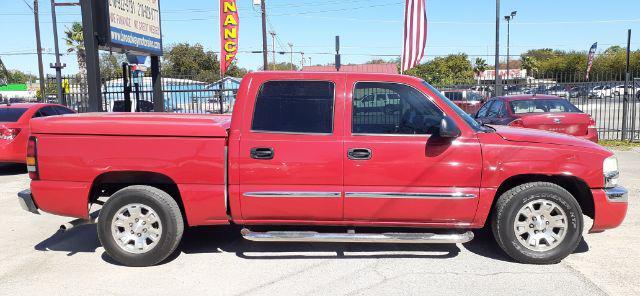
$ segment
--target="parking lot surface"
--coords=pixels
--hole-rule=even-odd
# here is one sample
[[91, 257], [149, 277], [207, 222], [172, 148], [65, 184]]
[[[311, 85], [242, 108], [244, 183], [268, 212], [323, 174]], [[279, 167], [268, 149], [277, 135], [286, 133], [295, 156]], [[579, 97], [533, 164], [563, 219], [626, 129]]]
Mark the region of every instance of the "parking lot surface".
[[575, 253], [559, 264], [542, 266], [515, 263], [502, 254], [487, 231], [476, 231], [476, 239], [466, 244], [448, 245], [262, 243], [243, 241], [237, 227], [187, 229], [178, 251], [161, 265], [145, 268], [131, 268], [118, 265], [106, 255], [98, 240], [95, 225], [83, 225], [65, 232], [58, 230], [60, 225], [73, 219], [45, 214], [39, 216], [23, 211], [17, 203], [16, 193], [29, 186], [24, 167], [0, 165], [0, 289], [0, 295], [174, 295], [180, 293], [219, 295], [423, 295], [431, 294], [458, 295], [640, 295], [640, 283], [638, 269], [640, 262], [640, 214], [638, 198], [640, 194], [640, 153], [632, 151], [617, 152], [622, 172], [621, 183], [631, 191], [628, 216], [622, 227], [599, 234], [587, 234]]

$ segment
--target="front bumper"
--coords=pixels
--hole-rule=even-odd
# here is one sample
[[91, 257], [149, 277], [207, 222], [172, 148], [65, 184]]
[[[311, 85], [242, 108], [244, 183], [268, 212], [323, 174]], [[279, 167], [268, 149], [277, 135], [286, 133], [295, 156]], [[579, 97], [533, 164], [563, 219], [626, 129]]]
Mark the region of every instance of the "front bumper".
[[618, 186], [613, 188], [599, 189], [591, 189], [594, 203], [594, 220], [593, 225], [590, 231], [592, 233], [597, 232], [601, 232], [607, 229], [611, 229], [619, 226], [623, 221], [626, 215], [628, 206], [628, 190], [622, 186]]
[[29, 188], [18, 193], [18, 200], [21, 207], [26, 211], [36, 214], [40, 214], [36, 205], [33, 199], [33, 197]]

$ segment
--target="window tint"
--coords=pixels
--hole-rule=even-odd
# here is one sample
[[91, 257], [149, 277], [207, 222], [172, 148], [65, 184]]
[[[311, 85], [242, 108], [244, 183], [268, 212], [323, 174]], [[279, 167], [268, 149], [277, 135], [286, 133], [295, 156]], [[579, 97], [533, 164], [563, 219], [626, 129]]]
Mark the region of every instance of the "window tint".
[[27, 109], [25, 108], [0, 108], [0, 122], [17, 122], [21, 116], [25, 113]]
[[494, 101], [492, 100], [493, 101], [489, 101], [485, 104], [479, 109], [476, 117], [478, 118], [482, 118], [487, 116], [488, 111], [491, 105]]
[[332, 133], [333, 127], [334, 83], [325, 81], [272, 81], [262, 84], [256, 99], [254, 114], [252, 125], [252, 130], [259, 131], [308, 133]]
[[33, 117], [35, 118], [40, 117], [45, 117], [58, 115], [58, 114], [54, 108], [53, 106], [46, 106], [42, 108], [39, 111], [35, 113]]
[[55, 105], [55, 109], [59, 115], [69, 114], [73, 114], [75, 113], [74, 111], [64, 107], [56, 106]]
[[[443, 117], [443, 113], [423, 94], [411, 87], [402, 84], [371, 82], [360, 82], [355, 85], [352, 106], [352, 133], [381, 134], [431, 134], [439, 128], [439, 124]], [[369, 104], [361, 99], [371, 94], [386, 94], [388, 99], [381, 104]]]
[[503, 101], [499, 100], [495, 100], [494, 102], [489, 109], [489, 110], [487, 113], [487, 117], [497, 117], [503, 115], [504, 113], [502, 109], [503, 109]]
[[572, 112], [581, 112], [580, 110], [569, 102], [563, 99], [555, 99], [551, 100], [543, 99], [538, 99], [534, 100], [514, 100], [509, 103], [511, 109], [513, 113], [517, 114], [532, 113], [542, 113], [549, 112], [553, 113]]

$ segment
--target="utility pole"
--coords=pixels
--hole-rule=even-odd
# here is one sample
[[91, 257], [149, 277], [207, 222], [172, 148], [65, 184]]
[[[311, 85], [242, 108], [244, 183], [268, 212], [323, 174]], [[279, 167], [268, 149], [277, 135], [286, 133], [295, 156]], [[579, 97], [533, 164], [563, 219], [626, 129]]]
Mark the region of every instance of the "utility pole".
[[336, 71], [339, 71], [341, 67], [341, 63], [340, 46], [340, 38], [339, 36], [335, 36], [335, 47], [336, 51], [335, 58], [335, 65]]
[[502, 93], [501, 79], [499, 73], [499, 49], [500, 51], [499, 45], [500, 23], [500, 0], [496, 0], [496, 19], [495, 42], [495, 96], [500, 96]]
[[268, 70], [268, 51], [267, 46], [266, 15], [266, 9], [265, 0], [260, 0], [261, 9], [262, 25], [262, 42], [263, 52], [262, 50], [263, 56], [263, 70], [266, 71]]
[[301, 70], [303, 69], [305, 60], [304, 57], [304, 52], [301, 52]]
[[[41, 102], [45, 102], [45, 82], [43, 65], [42, 52], [41, 39], [39, 21], [39, 5], [38, 0], [33, 0], [33, 8], [29, 7], [33, 12], [34, 16], [35, 28], [36, 39], [37, 53], [40, 87], [40, 98], [39, 98]], [[24, 2], [26, 3], [28, 7], [28, 3]]]
[[67, 105], [63, 96], [62, 83], [62, 70], [66, 65], [60, 64], [60, 56], [59, 47], [57, 26], [56, 15], [56, 5], [55, 0], [51, 0], [51, 8], [53, 28], [54, 37], [55, 55], [56, 60], [55, 64], [51, 64], [50, 67], [56, 69], [56, 76], [57, 96], [59, 103], [63, 105]]
[[516, 16], [517, 12], [518, 11], [512, 11], [510, 15], [504, 16], [504, 18], [507, 22], [507, 62], [506, 66], [507, 74], [507, 82], [510, 78], [510, 64], [509, 66], [510, 58], [510, 20], [511, 20]]
[[310, 56], [308, 57], [309, 61], [309, 66], [312, 66], [311, 57]]
[[293, 61], [293, 45], [292, 43], [288, 43], [288, 45], [290, 48], [290, 68], [292, 71], [294, 66]]
[[274, 32], [276, 31], [273, 31], [269, 32], [272, 38], [272, 61], [274, 69], [275, 69], [276, 61], [275, 54], [276, 56], [275, 47], [275, 36], [278, 35]]

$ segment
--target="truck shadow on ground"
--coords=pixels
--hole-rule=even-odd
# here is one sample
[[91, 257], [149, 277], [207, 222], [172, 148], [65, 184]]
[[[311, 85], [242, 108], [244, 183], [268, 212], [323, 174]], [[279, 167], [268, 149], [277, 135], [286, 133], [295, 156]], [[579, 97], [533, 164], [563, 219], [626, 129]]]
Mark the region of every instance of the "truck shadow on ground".
[[[166, 264], [183, 255], [209, 253], [234, 253], [240, 258], [251, 260], [270, 260], [279, 259], [284, 260], [307, 259], [370, 259], [393, 258], [444, 259], [456, 257], [461, 251], [457, 245], [451, 244], [383, 244], [369, 243], [365, 244], [351, 243], [294, 243], [252, 242], [243, 239], [240, 234], [240, 227], [234, 226], [224, 227], [199, 227], [186, 229], [181, 244], [175, 252], [160, 264]], [[67, 231], [59, 230], [50, 237], [33, 247], [39, 251], [49, 251], [66, 252], [68, 256], [84, 252], [93, 253], [101, 246], [97, 236], [95, 225], [82, 225]], [[512, 262], [498, 247], [489, 232], [485, 230], [477, 230], [475, 239], [463, 245], [466, 250], [481, 256], [493, 259]], [[583, 240], [574, 253], [581, 253], [588, 251], [588, 244]], [[104, 261], [116, 265], [120, 265], [104, 252], [101, 256]]]
[[25, 174], [27, 173], [27, 170], [26, 165], [22, 164], [4, 163], [0, 163], [0, 176], [7, 176]]

